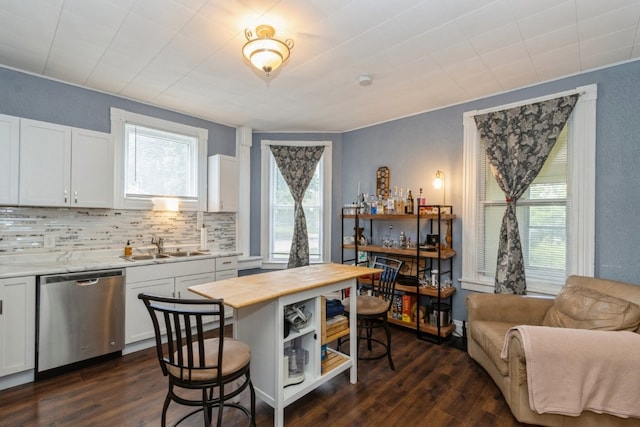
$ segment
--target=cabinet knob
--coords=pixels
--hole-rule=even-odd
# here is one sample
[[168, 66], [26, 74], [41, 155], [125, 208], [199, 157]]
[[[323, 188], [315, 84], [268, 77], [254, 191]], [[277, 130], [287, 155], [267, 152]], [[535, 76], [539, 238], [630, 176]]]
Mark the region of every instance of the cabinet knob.
[[4, 314], [3, 313], [3, 300], [0, 300], [0, 315]]
[[64, 203], [67, 203], [68, 199], [68, 191], [66, 190], [64, 190]]
[[78, 201], [78, 193], [76, 190], [74, 193], [74, 203], [76, 203], [77, 205]]

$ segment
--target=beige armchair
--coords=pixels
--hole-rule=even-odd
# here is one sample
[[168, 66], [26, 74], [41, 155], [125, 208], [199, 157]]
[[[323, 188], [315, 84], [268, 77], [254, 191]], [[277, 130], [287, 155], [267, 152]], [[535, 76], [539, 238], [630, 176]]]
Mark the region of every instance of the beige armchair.
[[[578, 416], [559, 415], [554, 413], [538, 413], [530, 408], [529, 387], [527, 376], [527, 361], [522, 336], [516, 331], [509, 332], [509, 346], [505, 347], [505, 337], [510, 329], [519, 325], [548, 326], [586, 330], [625, 330], [640, 333], [640, 286], [602, 279], [571, 276], [556, 299], [525, 296], [485, 294], [470, 294], [466, 300], [468, 315], [468, 354], [486, 370], [498, 386], [517, 420], [524, 423], [557, 426], [640, 426], [640, 418], [627, 418], [585, 410]], [[506, 358], [500, 357], [504, 347], [508, 349]], [[640, 353], [636, 353], [638, 362], [636, 372], [640, 364]], [[630, 334], [623, 337], [632, 336], [635, 345], [636, 335]], [[610, 348], [610, 354], [615, 354], [616, 348]], [[601, 342], [592, 344], [599, 347]], [[564, 328], [563, 333], [571, 332]], [[635, 401], [640, 402], [639, 394]]]

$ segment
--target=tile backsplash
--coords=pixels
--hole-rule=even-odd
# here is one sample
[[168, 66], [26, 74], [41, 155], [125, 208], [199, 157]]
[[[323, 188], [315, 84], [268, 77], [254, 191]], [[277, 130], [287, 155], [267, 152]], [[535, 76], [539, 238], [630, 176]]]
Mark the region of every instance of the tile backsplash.
[[[164, 237], [166, 247], [181, 245], [200, 245], [200, 232], [197, 228], [197, 212], [141, 211], [131, 210], [0, 207], [0, 255], [70, 252], [75, 251], [121, 250], [129, 240], [134, 249], [150, 246], [152, 237]], [[208, 231], [208, 248], [213, 251], [234, 251], [236, 247], [235, 213], [210, 213], [204, 212], [204, 223]], [[55, 239], [55, 247], [45, 249], [45, 236], [50, 240]]]

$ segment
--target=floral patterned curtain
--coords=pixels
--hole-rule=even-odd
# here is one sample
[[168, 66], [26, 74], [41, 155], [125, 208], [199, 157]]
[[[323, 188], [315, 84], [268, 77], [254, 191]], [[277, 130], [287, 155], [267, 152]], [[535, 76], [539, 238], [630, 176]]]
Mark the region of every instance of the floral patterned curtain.
[[309, 251], [307, 227], [302, 201], [307, 188], [315, 172], [318, 163], [324, 151], [324, 146], [274, 146], [270, 147], [278, 167], [293, 196], [295, 212], [294, 230], [288, 264], [288, 268], [309, 265]]
[[516, 202], [524, 193], [539, 173], [580, 96], [577, 94], [541, 102], [475, 116], [475, 119], [486, 154], [497, 183], [505, 194], [507, 204], [500, 231], [495, 284], [495, 293], [526, 294], [526, 283], [524, 263], [516, 213]]

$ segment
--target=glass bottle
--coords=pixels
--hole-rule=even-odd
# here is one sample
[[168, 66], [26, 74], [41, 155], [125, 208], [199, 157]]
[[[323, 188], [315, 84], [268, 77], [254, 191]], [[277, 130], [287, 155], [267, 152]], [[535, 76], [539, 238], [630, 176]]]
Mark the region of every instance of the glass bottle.
[[390, 214], [394, 214], [395, 212], [395, 200], [397, 196], [397, 185], [394, 189], [394, 196], [390, 195], [388, 199], [387, 208], [387, 213]]
[[405, 213], [403, 191], [401, 187], [398, 194], [398, 192], [396, 193], [395, 202], [395, 213], [398, 214], [403, 214]]
[[408, 191], [407, 198], [405, 206], [405, 212], [408, 214], [413, 214], [414, 212], [414, 199], [412, 195], [412, 193], [410, 189], [406, 190]]

